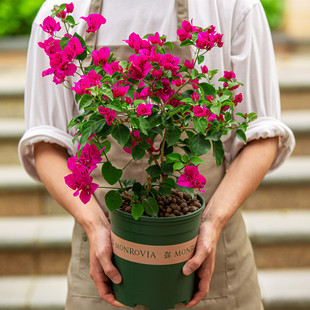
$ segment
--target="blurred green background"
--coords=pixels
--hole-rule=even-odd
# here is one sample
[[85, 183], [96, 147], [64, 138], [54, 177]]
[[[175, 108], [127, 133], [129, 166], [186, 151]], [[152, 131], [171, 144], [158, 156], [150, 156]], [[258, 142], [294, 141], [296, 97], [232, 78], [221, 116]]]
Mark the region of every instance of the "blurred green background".
[[[0, 36], [26, 35], [30, 33], [31, 29], [31, 24], [44, 0], [0, 0]], [[273, 30], [278, 28], [282, 25], [283, 16], [285, 5], [285, 0], [261, 0], [262, 3], [265, 9], [268, 20], [270, 26]]]

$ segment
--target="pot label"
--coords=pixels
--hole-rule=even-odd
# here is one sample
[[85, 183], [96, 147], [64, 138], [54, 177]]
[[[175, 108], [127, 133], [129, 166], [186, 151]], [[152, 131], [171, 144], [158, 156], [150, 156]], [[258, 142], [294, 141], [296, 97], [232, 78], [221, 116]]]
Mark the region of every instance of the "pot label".
[[187, 242], [179, 244], [163, 246], [159, 246], [149, 245], [140, 244], [128, 241], [118, 237], [112, 231], [111, 236], [113, 251], [114, 254], [125, 260], [137, 263], [151, 265], [168, 265], [175, 264], [187, 261], [194, 255], [195, 249], [196, 244], [198, 236], [191, 240]]

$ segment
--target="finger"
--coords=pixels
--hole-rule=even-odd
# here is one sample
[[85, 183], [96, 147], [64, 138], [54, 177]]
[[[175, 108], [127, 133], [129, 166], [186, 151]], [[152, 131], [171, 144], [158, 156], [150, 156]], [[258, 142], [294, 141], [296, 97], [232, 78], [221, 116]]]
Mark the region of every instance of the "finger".
[[118, 307], [124, 306], [124, 305], [117, 301], [111, 290], [110, 283], [109, 285], [109, 280], [102, 271], [94, 274], [92, 278], [95, 284], [99, 294], [100, 298], [101, 298], [112, 305]]
[[209, 290], [210, 284], [214, 269], [215, 259], [215, 255], [210, 255], [203, 263], [200, 268], [198, 272], [198, 276], [200, 279], [198, 286], [198, 291], [194, 294], [193, 299], [185, 306], [187, 307], [191, 307], [197, 305], [201, 300], [203, 298], [206, 296]]
[[211, 251], [212, 250], [208, 247], [197, 246], [197, 249], [195, 255], [189, 260], [186, 263], [183, 267], [183, 274], [185, 275], [189, 275], [198, 269], [209, 255], [210, 255]]
[[96, 255], [106, 276], [114, 283], [116, 284], [120, 284], [122, 282], [122, 278], [119, 272], [115, 266], [113, 264], [111, 259], [112, 257], [112, 250], [109, 250], [107, 246], [106, 248]]

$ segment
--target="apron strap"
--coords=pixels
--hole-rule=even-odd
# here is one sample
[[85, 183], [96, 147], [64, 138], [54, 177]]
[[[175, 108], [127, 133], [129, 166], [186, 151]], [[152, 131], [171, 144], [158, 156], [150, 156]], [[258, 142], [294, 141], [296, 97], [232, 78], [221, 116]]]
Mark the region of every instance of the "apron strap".
[[[89, 14], [93, 14], [96, 13], [100, 14], [101, 12], [103, 0], [92, 0], [89, 9]], [[89, 46], [93, 49], [95, 49], [97, 40], [98, 31], [97, 31], [87, 38], [86, 43]]]
[[[188, 20], [188, 0], [176, 0], [176, 5], [177, 23], [177, 27], [179, 30], [182, 26], [181, 25], [183, 20]], [[89, 14], [93, 14], [96, 13], [100, 14], [102, 9], [103, 1], [104, 0], [91, 0], [91, 2], [89, 10]], [[87, 45], [88, 45], [93, 49], [95, 49], [97, 40], [97, 36], [98, 32], [95, 32], [97, 33], [91, 35], [86, 41]]]
[[182, 21], [184, 20], [188, 20], [188, 0], [176, 0], [176, 4], [177, 22], [177, 29], [183, 28], [182, 27]]

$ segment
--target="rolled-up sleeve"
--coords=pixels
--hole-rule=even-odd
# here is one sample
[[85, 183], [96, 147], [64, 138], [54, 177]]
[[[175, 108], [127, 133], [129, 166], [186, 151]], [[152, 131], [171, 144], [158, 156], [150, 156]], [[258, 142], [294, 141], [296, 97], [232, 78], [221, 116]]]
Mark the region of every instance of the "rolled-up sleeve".
[[[268, 25], [263, 8], [259, 2], [243, 15], [241, 20], [234, 32], [232, 37], [231, 48], [231, 65], [232, 69], [236, 74], [238, 80], [244, 83], [244, 86], [236, 90], [242, 92], [244, 100], [236, 109], [235, 113], [240, 112], [244, 113], [257, 112], [257, 119], [250, 123], [246, 134], [247, 142], [263, 138], [279, 137], [278, 153], [276, 158], [270, 169], [270, 171], [275, 169], [287, 159], [291, 154], [295, 145], [295, 140], [292, 131], [281, 120], [281, 110], [278, 80], [272, 41]], [[224, 146], [226, 153], [226, 161], [228, 166], [233, 160], [245, 145], [236, 136], [231, 134], [224, 139]]]
[[42, 141], [50, 143], [54, 143], [66, 148], [70, 155], [74, 154], [75, 150], [72, 143], [73, 131], [68, 131], [67, 126], [72, 118], [78, 113], [72, 92], [61, 85], [57, 85], [52, 82], [53, 76], [42, 77], [42, 72], [50, 67], [48, 58], [42, 49], [38, 46], [38, 42], [42, 42], [48, 38], [39, 26], [39, 22], [34, 22], [28, 48], [25, 94], [24, 103], [26, 130], [19, 144], [18, 150], [20, 159], [22, 164], [29, 175], [36, 180], [40, 181], [35, 168], [34, 153], [34, 144]]

